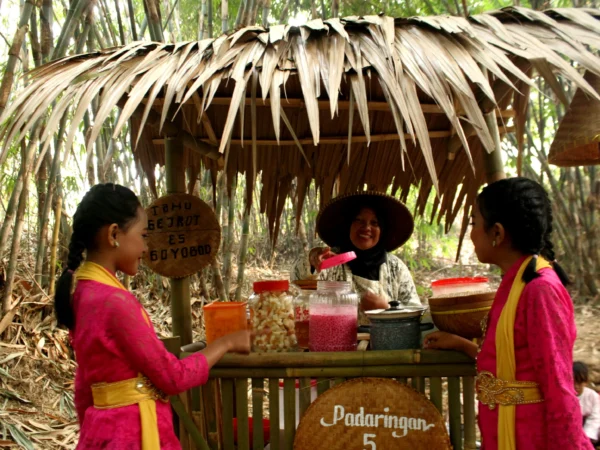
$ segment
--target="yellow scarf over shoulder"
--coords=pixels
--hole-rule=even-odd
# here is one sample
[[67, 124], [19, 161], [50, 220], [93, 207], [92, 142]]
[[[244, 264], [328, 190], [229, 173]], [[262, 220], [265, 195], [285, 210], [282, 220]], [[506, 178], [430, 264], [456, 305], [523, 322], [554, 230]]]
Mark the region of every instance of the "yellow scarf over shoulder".
[[[516, 367], [514, 343], [514, 329], [516, 312], [521, 295], [526, 285], [522, 278], [524, 272], [532, 257], [530, 256], [521, 264], [511, 288], [507, 301], [502, 310], [497, 326], [495, 338], [497, 365], [497, 378], [510, 383], [516, 381]], [[511, 405], [499, 405], [498, 432], [498, 450], [516, 450], [515, 423], [515, 404]], [[551, 268], [550, 263], [542, 257], [537, 257], [536, 272], [544, 268]]]
[[[138, 404], [140, 412], [142, 439], [142, 450], [153, 450], [160, 449], [160, 441], [157, 421], [155, 388], [144, 377], [140, 377], [113, 383], [99, 383], [92, 386], [92, 392], [94, 400], [94, 406], [99, 409], [109, 409]], [[95, 263], [86, 261], [77, 270], [74, 275], [76, 281], [81, 280], [90, 280], [120, 289], [127, 290], [120, 281], [111, 273], [103, 267]], [[149, 317], [144, 312], [143, 317], [150, 326]]]

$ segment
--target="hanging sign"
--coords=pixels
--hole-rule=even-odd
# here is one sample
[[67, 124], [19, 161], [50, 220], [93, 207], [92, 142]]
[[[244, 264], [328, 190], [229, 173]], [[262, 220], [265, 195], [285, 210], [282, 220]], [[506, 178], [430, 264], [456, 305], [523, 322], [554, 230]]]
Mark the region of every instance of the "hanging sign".
[[215, 214], [210, 206], [197, 197], [187, 194], [174, 194], [159, 198], [146, 209], [148, 220], [148, 251], [144, 259], [146, 264], [155, 272], [161, 275], [174, 278], [179, 278], [192, 275], [211, 263], [216, 256], [220, 245], [221, 229]]
[[405, 385], [390, 379], [376, 378], [356, 378], [331, 388], [313, 402], [301, 419], [294, 441], [294, 450], [324, 449], [333, 450], [450, 450], [451, 446], [449, 437], [441, 415], [433, 404], [423, 395]]

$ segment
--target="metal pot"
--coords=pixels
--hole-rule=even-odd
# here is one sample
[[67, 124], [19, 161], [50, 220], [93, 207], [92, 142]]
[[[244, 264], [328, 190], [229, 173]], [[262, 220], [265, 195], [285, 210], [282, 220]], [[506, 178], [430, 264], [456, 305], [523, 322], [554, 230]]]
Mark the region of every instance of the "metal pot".
[[400, 308], [400, 303], [397, 301], [390, 301], [390, 307], [386, 310], [379, 310], [367, 311], [366, 314], [371, 321], [370, 334], [371, 350], [391, 350], [414, 349], [420, 348], [421, 332], [432, 329], [433, 323], [421, 323], [421, 319], [426, 309], [425, 307]]

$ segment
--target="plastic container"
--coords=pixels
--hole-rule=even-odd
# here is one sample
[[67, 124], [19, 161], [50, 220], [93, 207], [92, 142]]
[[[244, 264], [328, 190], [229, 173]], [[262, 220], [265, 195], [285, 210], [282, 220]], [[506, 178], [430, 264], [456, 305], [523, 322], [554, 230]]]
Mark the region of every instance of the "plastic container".
[[299, 349], [309, 349], [309, 315], [310, 297], [314, 290], [308, 290], [304, 289], [297, 295], [294, 301], [295, 328], [298, 346]]
[[247, 329], [247, 323], [246, 302], [213, 302], [203, 307], [206, 336], [206, 341], [208, 344], [221, 337], [234, 332]]
[[471, 294], [476, 293], [489, 291], [490, 290], [488, 277], [468, 277], [466, 278], [451, 278], [432, 281], [431, 286], [433, 293], [433, 297], [443, 297], [447, 296]]
[[289, 292], [289, 282], [285, 280], [275, 280], [271, 281], [259, 281], [254, 283], [253, 288], [254, 292], [249, 299], [250, 320], [254, 334], [252, 345], [252, 352], [279, 352], [292, 351], [297, 348], [297, 340], [295, 330], [295, 323], [293, 297]]
[[356, 351], [357, 344], [358, 310], [359, 296], [351, 290], [350, 282], [319, 281], [317, 291], [310, 296], [309, 321], [309, 345], [310, 351], [320, 352], [343, 351]]
[[354, 251], [343, 253], [331, 257], [326, 259], [321, 263], [320, 270], [324, 270], [347, 263], [353, 260], [357, 257]]

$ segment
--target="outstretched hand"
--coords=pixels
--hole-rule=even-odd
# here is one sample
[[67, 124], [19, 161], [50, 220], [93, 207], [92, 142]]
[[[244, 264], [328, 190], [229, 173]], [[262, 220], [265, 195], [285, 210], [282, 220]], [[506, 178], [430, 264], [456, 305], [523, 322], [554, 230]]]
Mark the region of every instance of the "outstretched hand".
[[423, 344], [423, 348], [428, 349], [433, 349], [456, 350], [465, 353], [473, 358], [477, 357], [477, 346], [475, 343], [457, 335], [440, 331], [436, 331], [425, 336]]
[[309, 257], [309, 261], [312, 267], [318, 270], [320, 270], [321, 265], [324, 260], [336, 255], [329, 247], [316, 247], [310, 250]]

